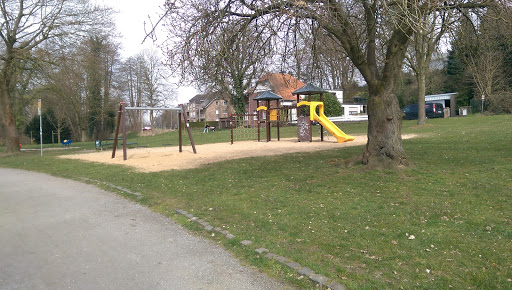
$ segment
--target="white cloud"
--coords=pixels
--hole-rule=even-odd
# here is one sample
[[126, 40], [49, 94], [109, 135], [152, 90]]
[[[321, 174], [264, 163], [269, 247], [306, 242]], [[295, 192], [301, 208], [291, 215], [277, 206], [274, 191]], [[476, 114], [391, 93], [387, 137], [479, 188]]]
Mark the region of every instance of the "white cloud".
[[[117, 12], [114, 16], [117, 30], [121, 35], [121, 40], [122, 47], [120, 52], [122, 57], [125, 58], [135, 55], [145, 49], [152, 48], [159, 50], [157, 46], [153, 43], [152, 39], [147, 38], [143, 44], [142, 43], [147, 33], [152, 29], [151, 22], [156, 23], [161, 15], [161, 6], [165, 0], [146, 0], [142, 1], [136, 0], [92, 0], [93, 4], [110, 7], [114, 8]], [[186, 103], [198, 93], [193, 87], [180, 87], [178, 90], [178, 104]], [[164, 40], [165, 36], [162, 31], [157, 30], [158, 39]]]

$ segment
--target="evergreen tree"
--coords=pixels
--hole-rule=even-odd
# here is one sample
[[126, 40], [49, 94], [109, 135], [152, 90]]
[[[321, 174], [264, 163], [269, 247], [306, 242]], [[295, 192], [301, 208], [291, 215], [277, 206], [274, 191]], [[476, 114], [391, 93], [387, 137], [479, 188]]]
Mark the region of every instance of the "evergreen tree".
[[[51, 144], [53, 140], [53, 142], [57, 143], [57, 136], [54, 136], [52, 141], [52, 135], [58, 133], [60, 126], [60, 134], [61, 140], [70, 139], [71, 137], [71, 130], [69, 125], [64, 119], [60, 120], [54, 114], [53, 110], [49, 109], [42, 113], [41, 117], [42, 123], [42, 130], [43, 144]], [[24, 134], [29, 137], [32, 137], [36, 143], [40, 144], [40, 136], [39, 132], [40, 128], [40, 118], [36, 114], [26, 126], [24, 130]]]

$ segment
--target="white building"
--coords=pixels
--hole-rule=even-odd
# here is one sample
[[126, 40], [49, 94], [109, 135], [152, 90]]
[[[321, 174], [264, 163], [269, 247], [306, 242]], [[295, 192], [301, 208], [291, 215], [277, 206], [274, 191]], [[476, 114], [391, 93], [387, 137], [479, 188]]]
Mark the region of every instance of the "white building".
[[366, 106], [367, 105], [362, 102], [346, 103], [344, 103], [343, 91], [341, 90], [329, 90], [327, 91], [335, 95], [337, 99], [340, 103], [343, 109], [343, 116], [341, 117], [348, 118], [351, 116], [363, 114], [367, 113], [366, 112]]

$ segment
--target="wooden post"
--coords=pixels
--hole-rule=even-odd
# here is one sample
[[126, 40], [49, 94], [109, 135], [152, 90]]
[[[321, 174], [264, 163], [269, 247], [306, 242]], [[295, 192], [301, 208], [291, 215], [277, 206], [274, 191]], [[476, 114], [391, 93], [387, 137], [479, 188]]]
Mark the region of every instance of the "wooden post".
[[[257, 118], [256, 125], [257, 123], [258, 140], [259, 143], [261, 141], [260, 134], [261, 120], [260, 115], [260, 111], [256, 110]], [[260, 107], [259, 102], [259, 100], [256, 100], [257, 105], [256, 108], [258, 109]]]
[[179, 142], [179, 151], [181, 154], [182, 150], [182, 119], [181, 121], [182, 116], [182, 112], [179, 112], [178, 115], [178, 126]]
[[[300, 118], [300, 111], [298, 106], [296, 107], [297, 113], [296, 111], [297, 115], [297, 120], [299, 116]], [[297, 105], [300, 101], [300, 95], [297, 94]]]
[[117, 140], [119, 132], [120, 123], [121, 119], [123, 102], [121, 102], [120, 105], [118, 112], [117, 123], [115, 132], [114, 143], [112, 154], [112, 158], [115, 158], [116, 149], [117, 145]]
[[277, 125], [277, 137], [279, 142], [280, 140], [280, 119], [279, 121], [280, 117], [280, 111], [277, 107], [276, 109]]
[[193, 150], [194, 154], [197, 154], [195, 146], [192, 135], [191, 131], [190, 126], [186, 117], [186, 112], [185, 107], [182, 103], [181, 107], [182, 106], [183, 117], [185, 121], [185, 123], [188, 133], [189, 137]]
[[261, 140], [260, 133], [260, 112], [258, 111], [256, 112], [257, 120], [257, 128], [258, 138], [258, 142], [262, 141]]
[[234, 141], [233, 128], [234, 130], [233, 125], [233, 124], [236, 120], [235, 117], [233, 117], [230, 113], [230, 121], [231, 125], [230, 123], [231, 131], [231, 145], [232, 145]]
[[[123, 160], [127, 161], [127, 142], [125, 118], [126, 113], [125, 104], [126, 103], [122, 103], [122, 116], [121, 120], [122, 124], [123, 142]], [[117, 136], [115, 141], [116, 143], [117, 141]]]
[[[324, 129], [322, 125], [323, 124], [318, 124], [320, 125], [321, 137], [321, 141], [324, 141]], [[320, 96], [320, 101], [323, 102], [323, 93], [321, 93]], [[325, 109], [325, 106], [324, 107]]]
[[270, 121], [270, 100], [267, 100], [267, 104], [266, 119], [267, 138], [267, 142], [271, 141], [271, 134], [270, 130], [271, 126]]

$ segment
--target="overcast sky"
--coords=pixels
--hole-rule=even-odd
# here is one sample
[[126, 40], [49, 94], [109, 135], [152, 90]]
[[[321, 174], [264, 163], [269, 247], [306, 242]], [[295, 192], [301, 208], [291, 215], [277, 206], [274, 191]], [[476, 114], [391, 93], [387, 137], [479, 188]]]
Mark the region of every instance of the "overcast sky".
[[[146, 25], [146, 30], [150, 31], [151, 27], [150, 20], [156, 22], [161, 11], [161, 6], [166, 0], [92, 0], [95, 4], [113, 7], [118, 13], [115, 14], [115, 20], [117, 31], [122, 34], [120, 40], [122, 44], [121, 51], [121, 56], [124, 58], [135, 55], [146, 48], [151, 48], [158, 49], [153, 43], [152, 39], [146, 39], [143, 45], [142, 42], [146, 34], [144, 25]], [[185, 103], [197, 93], [196, 90], [190, 87], [182, 87], [178, 89], [178, 103]], [[162, 32], [157, 33], [157, 37], [163, 40], [164, 36]]]

